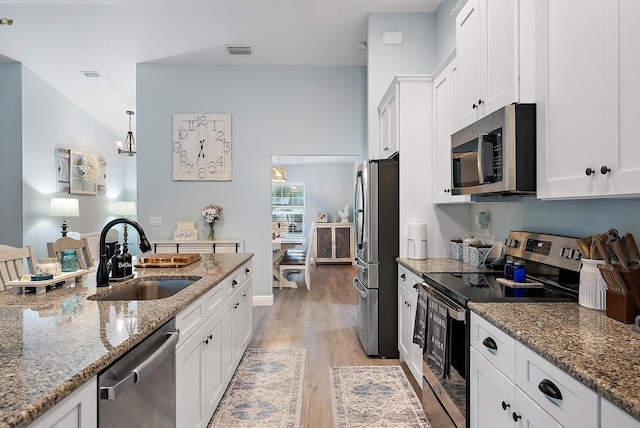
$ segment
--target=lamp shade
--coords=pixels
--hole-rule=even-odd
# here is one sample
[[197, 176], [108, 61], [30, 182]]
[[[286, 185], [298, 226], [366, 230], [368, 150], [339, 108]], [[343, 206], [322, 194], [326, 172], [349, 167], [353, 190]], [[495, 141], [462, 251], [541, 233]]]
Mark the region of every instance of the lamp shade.
[[114, 214], [122, 216], [132, 215], [136, 215], [136, 207], [135, 202], [117, 201], [116, 200], [115, 205]]
[[50, 204], [49, 212], [49, 216], [60, 217], [79, 217], [79, 204], [78, 199], [68, 198], [52, 198]]

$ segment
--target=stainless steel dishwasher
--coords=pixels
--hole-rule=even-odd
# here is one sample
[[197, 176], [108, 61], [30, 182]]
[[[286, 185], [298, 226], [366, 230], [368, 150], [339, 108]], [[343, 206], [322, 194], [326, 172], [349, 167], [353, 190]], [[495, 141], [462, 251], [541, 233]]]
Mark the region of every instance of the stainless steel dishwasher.
[[172, 319], [98, 375], [99, 391], [99, 427], [149, 427], [160, 428], [176, 426], [175, 348], [179, 338], [179, 333], [175, 328], [175, 320]]

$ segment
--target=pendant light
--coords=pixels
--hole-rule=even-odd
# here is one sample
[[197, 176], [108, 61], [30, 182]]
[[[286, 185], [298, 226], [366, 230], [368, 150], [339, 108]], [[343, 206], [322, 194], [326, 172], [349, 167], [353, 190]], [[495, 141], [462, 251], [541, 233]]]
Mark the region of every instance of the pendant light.
[[[271, 173], [272, 177], [272, 182], [275, 183], [282, 183], [287, 182], [287, 174], [285, 170], [279, 162], [277, 163], [278, 164], [272, 165], [272, 169]], [[279, 157], [278, 156], [278, 161], [279, 161]]]
[[132, 111], [126, 111], [126, 114], [129, 115], [129, 130], [127, 134], [125, 142], [119, 141], [116, 142], [117, 149], [119, 154], [125, 156], [134, 156], [136, 153], [136, 149], [134, 137], [131, 128], [131, 118], [135, 113]]

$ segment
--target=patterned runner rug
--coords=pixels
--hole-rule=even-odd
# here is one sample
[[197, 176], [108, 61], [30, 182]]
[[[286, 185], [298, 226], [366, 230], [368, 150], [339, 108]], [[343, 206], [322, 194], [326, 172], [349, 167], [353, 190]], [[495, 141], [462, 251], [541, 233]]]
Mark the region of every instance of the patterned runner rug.
[[357, 367], [331, 367], [331, 381], [334, 427], [431, 427], [422, 409], [422, 405], [412, 388], [402, 369], [398, 366], [361, 366]]
[[248, 348], [245, 353], [218, 407], [207, 427], [286, 427], [296, 428], [300, 426], [305, 360], [306, 350], [279, 350]]

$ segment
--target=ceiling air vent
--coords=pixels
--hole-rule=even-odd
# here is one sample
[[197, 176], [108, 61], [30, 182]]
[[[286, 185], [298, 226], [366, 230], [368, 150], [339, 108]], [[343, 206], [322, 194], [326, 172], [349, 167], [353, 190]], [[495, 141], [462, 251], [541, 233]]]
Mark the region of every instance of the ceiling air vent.
[[250, 55], [252, 54], [252, 50], [251, 46], [226, 46], [227, 50], [230, 55]]

